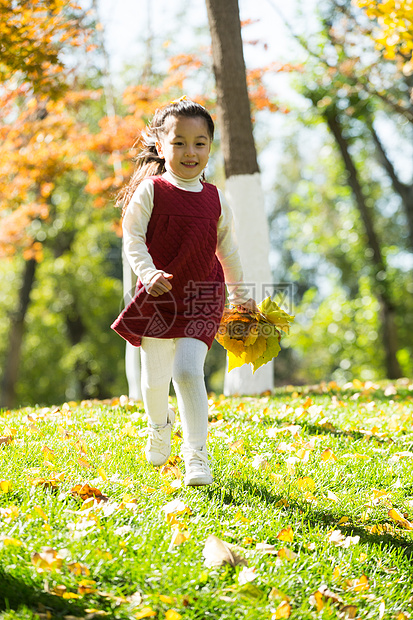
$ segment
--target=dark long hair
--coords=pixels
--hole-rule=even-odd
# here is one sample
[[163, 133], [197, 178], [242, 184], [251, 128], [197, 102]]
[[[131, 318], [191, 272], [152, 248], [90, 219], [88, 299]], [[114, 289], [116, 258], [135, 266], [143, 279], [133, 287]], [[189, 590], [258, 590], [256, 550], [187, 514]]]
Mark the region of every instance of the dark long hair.
[[214, 123], [210, 114], [203, 106], [186, 98], [182, 98], [156, 110], [151, 122], [141, 134], [140, 139], [142, 145], [141, 152], [135, 157], [135, 169], [129, 181], [119, 192], [116, 198], [116, 206], [121, 207], [123, 216], [130, 200], [141, 181], [150, 176], [162, 175], [165, 171], [165, 160], [159, 156], [156, 147], [156, 142], [159, 142], [161, 137], [165, 132], [165, 121], [169, 116], [180, 117], [202, 117], [206, 122], [209, 136], [213, 141], [214, 131]]

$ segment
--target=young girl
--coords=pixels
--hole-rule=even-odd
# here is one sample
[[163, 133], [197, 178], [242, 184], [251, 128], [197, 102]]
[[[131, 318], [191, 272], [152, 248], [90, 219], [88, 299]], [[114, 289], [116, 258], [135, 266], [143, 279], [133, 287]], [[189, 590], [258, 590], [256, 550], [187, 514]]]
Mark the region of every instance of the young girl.
[[134, 346], [141, 346], [142, 392], [145, 409], [149, 419], [148, 441], [145, 450], [147, 460], [157, 467], [168, 461], [171, 449], [171, 432], [175, 417], [175, 411], [168, 406], [169, 386], [172, 378], [181, 415], [186, 486], [210, 485], [213, 480], [209, 467], [206, 447], [208, 415], [208, 403], [203, 370], [205, 357], [218, 329], [225, 302], [225, 280], [229, 291], [229, 301], [243, 311], [256, 310], [255, 301], [246, 294], [237, 246], [234, 237], [231, 211], [222, 194], [216, 187], [203, 181], [203, 171], [207, 164], [214, 133], [214, 123], [206, 108], [183, 97], [156, 111], [151, 123], [142, 137], [143, 148], [137, 158], [135, 171], [130, 181], [119, 194], [118, 203], [123, 203], [123, 227], [124, 249], [131, 267], [138, 277], [136, 294], [112, 325], [113, 329]]

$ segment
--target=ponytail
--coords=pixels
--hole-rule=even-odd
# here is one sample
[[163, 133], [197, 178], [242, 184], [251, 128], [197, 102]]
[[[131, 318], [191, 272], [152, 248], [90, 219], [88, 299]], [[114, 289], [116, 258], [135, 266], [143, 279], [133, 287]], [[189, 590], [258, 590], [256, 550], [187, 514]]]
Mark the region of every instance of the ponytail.
[[165, 132], [165, 121], [168, 116], [201, 117], [206, 121], [209, 135], [212, 142], [214, 134], [214, 124], [211, 116], [207, 110], [201, 105], [183, 97], [156, 111], [151, 123], [141, 135], [140, 140], [142, 147], [141, 151], [134, 160], [135, 162], [135, 168], [131, 178], [127, 184], [117, 194], [115, 206], [122, 208], [122, 217], [124, 216], [127, 206], [140, 183], [147, 177], [161, 175], [166, 171], [164, 158], [160, 157], [156, 148], [156, 144], [160, 139], [161, 135]]

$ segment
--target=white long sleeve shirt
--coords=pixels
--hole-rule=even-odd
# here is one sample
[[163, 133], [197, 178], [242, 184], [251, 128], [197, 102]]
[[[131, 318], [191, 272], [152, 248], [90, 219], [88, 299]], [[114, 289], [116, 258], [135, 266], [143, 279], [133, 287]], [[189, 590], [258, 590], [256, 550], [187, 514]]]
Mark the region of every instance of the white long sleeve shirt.
[[[123, 240], [125, 254], [132, 269], [146, 288], [153, 278], [163, 271], [156, 268], [148, 251], [146, 243], [146, 235], [153, 208], [154, 192], [154, 185], [152, 179], [145, 179], [140, 184], [128, 204], [123, 221]], [[218, 190], [221, 207], [221, 214], [218, 221], [217, 236], [217, 256], [223, 268], [230, 303], [235, 305], [245, 303], [249, 297], [248, 292], [243, 282], [243, 274], [239, 256], [238, 247], [235, 237], [232, 212], [222, 192]], [[203, 187], [199, 176], [189, 180], [179, 177], [170, 171], [166, 171], [163, 176], [171, 184], [181, 189], [192, 192], [201, 192]]]

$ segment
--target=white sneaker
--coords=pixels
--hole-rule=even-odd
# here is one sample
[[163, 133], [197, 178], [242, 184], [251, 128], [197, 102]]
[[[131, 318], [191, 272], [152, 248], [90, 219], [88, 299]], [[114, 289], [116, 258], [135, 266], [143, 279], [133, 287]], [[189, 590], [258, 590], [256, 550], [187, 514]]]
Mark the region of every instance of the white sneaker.
[[185, 465], [185, 471], [184, 484], [187, 486], [199, 486], [212, 484], [213, 480], [209, 467], [208, 460], [208, 455], [205, 447], [201, 450], [197, 450], [183, 446], [183, 454]]
[[148, 426], [148, 438], [145, 450], [146, 459], [155, 466], [160, 466], [166, 463], [171, 453], [171, 434], [173, 425], [175, 421], [175, 410], [169, 407], [168, 412], [167, 423], [163, 426]]

